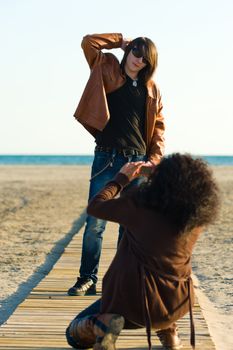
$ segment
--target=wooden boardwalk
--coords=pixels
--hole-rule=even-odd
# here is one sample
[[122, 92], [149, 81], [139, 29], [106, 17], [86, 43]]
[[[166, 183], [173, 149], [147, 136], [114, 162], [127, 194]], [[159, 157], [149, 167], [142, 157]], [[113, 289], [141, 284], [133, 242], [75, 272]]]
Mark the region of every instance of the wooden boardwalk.
[[[50, 273], [36, 286], [22, 303], [18, 307], [5, 324], [0, 327], [0, 349], [9, 350], [66, 350], [71, 349], [66, 342], [64, 332], [69, 323], [77, 313], [101, 296], [101, 283], [103, 275], [107, 268], [115, 252], [115, 248], [117, 237], [117, 225], [113, 224], [108, 224], [105, 234], [100, 266], [99, 279], [97, 287], [97, 296], [77, 297], [69, 297], [66, 292], [69, 287], [75, 282], [80, 259], [83, 229], [77, 234], [66, 248], [63, 254], [54, 266]], [[196, 331], [196, 350], [214, 350], [215, 347], [209, 333], [207, 325], [203, 316], [197, 300], [194, 309], [194, 315]], [[124, 330], [118, 339], [117, 344], [117, 349], [128, 349], [139, 350], [148, 348], [145, 329], [139, 330]], [[180, 335], [183, 343], [183, 350], [187, 350], [191, 349], [189, 342], [189, 315], [188, 315], [178, 322]], [[159, 341], [157, 337], [153, 335], [152, 339], [153, 349], [162, 349]]]

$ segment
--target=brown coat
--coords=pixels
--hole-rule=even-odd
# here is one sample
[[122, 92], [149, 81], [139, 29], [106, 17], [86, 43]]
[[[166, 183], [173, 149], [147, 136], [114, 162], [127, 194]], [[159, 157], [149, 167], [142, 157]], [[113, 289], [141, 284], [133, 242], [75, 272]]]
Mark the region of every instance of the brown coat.
[[193, 286], [190, 278], [191, 270], [190, 261], [193, 247], [202, 229], [196, 229], [183, 236], [176, 236], [172, 227], [158, 214], [152, 210], [136, 206], [133, 200], [129, 197], [124, 196], [114, 199], [121, 189], [127, 184], [128, 180], [124, 174], [118, 174], [113, 182], [108, 183], [91, 201], [88, 206], [88, 214], [107, 220], [120, 223], [125, 226], [127, 230], [124, 235], [114, 258], [103, 280], [102, 313], [117, 313], [122, 315], [127, 319], [141, 326], [146, 326], [146, 315], [150, 317], [151, 327], [155, 329], [167, 328], [172, 323], [189, 311], [190, 301], [193, 297]]
[[[121, 48], [122, 42], [122, 35], [116, 33], [112, 34], [102, 34], [88, 35], [83, 38], [82, 45], [86, 59], [91, 69], [91, 74], [77, 108], [73, 116], [95, 137], [97, 130], [102, 131], [106, 125], [110, 117], [109, 111], [106, 98], [106, 94], [118, 89], [125, 83], [126, 77], [122, 72], [118, 59], [111, 53], [104, 53], [100, 50], [105, 49]], [[146, 117], [145, 130], [148, 159], [155, 163], [159, 162], [164, 153], [164, 139], [163, 135], [165, 130], [164, 119], [162, 113], [162, 104], [159, 90], [152, 79], [147, 84]]]

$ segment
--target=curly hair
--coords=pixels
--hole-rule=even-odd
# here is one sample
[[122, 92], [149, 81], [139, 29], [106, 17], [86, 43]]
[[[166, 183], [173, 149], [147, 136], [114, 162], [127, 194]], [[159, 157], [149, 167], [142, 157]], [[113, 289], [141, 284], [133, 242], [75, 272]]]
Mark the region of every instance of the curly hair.
[[198, 226], [205, 226], [213, 222], [218, 212], [220, 202], [219, 191], [218, 187], [206, 162], [199, 158], [194, 159], [191, 155], [175, 153], [163, 159], [149, 178], [147, 182], [143, 183], [134, 194], [135, 199], [138, 204], [147, 208], [153, 209], [161, 214], [172, 224], [177, 228], [177, 233], [182, 233], [187, 232]]

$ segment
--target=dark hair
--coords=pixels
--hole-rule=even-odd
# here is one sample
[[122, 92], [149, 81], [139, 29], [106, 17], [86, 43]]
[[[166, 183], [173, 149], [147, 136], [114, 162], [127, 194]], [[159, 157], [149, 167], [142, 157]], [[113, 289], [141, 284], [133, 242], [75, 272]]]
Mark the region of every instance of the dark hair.
[[194, 159], [188, 154], [183, 155], [176, 153], [162, 159], [149, 178], [147, 182], [142, 184], [134, 194], [137, 203], [141, 206], [153, 209], [160, 214], [173, 225], [177, 228], [177, 233], [187, 232], [196, 227], [203, 226], [211, 223], [215, 219], [218, 212], [220, 200], [219, 199], [219, 190], [217, 185], [213, 178], [212, 173], [206, 162], [199, 158]]
[[149, 38], [143, 37], [138, 37], [130, 42], [126, 47], [125, 51], [121, 64], [122, 71], [124, 72], [124, 68], [126, 63], [127, 57], [130, 52], [132, 48], [136, 47], [144, 52], [145, 56], [146, 59], [148, 63], [147, 64], [141, 71], [139, 71], [138, 77], [145, 85], [152, 77], [152, 76], [156, 69], [158, 61], [158, 55], [157, 50], [155, 45]]

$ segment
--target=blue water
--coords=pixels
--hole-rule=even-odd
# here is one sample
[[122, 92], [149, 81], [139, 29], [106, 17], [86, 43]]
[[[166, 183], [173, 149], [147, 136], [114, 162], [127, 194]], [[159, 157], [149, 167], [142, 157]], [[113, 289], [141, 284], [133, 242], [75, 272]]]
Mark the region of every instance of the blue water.
[[[91, 165], [93, 159], [93, 155], [0, 155], [0, 165]], [[211, 165], [233, 166], [233, 156], [200, 156], [205, 160]]]
[[0, 165], [89, 165], [91, 164], [93, 160], [93, 156], [91, 155], [0, 155]]

